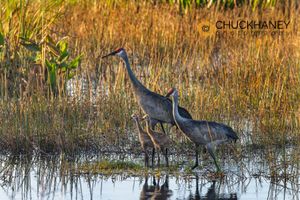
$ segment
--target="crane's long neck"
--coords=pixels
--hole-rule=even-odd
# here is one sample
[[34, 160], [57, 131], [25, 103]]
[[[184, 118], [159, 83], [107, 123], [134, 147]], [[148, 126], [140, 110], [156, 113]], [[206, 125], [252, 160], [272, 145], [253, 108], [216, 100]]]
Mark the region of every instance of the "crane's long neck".
[[135, 120], [139, 133], [143, 132], [143, 130], [140, 124], [138, 119], [135, 119]]
[[150, 123], [147, 118], [146, 123], [146, 131], [151, 134], [152, 132], [152, 130], [150, 126]]
[[123, 61], [124, 60], [127, 71], [131, 81], [134, 87], [134, 90], [140, 91], [143, 90], [148, 90], [136, 77], [131, 68], [130, 65], [127, 55], [123, 55], [125, 56], [122, 56]]
[[186, 120], [184, 119], [186, 118], [184, 118], [179, 114], [178, 107], [178, 98], [177, 96], [173, 96], [172, 109], [172, 111], [175, 122], [180, 129], [180, 127], [181, 123]]

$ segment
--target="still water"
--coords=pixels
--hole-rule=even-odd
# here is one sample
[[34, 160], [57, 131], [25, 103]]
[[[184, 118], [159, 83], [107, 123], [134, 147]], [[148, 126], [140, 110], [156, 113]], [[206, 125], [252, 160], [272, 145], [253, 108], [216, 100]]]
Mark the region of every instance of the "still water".
[[[106, 175], [99, 173], [79, 173], [74, 170], [78, 164], [84, 160], [93, 163], [102, 158], [82, 158], [75, 160], [67, 161], [60, 156], [54, 158], [34, 157], [35, 158], [6, 156], [1, 156], [0, 181], [0, 200], [11, 199], [106, 199], [105, 200], [111, 199], [115, 200], [124, 199], [188, 199], [259, 199], [288, 199], [299, 199], [299, 168], [294, 168], [289, 172], [289, 178], [283, 178], [278, 176], [276, 180], [270, 176], [269, 167], [263, 160], [263, 158], [255, 158], [250, 156], [243, 160], [243, 164], [237, 164], [233, 162], [223, 162], [222, 165], [226, 175], [222, 179], [214, 178], [210, 170], [213, 166], [207, 166], [190, 173], [183, 172], [179, 166], [177, 173], [170, 173], [163, 170], [157, 171], [151, 171], [138, 175], [133, 172], [128, 172]], [[142, 162], [142, 158], [134, 158], [137, 162]], [[129, 157], [128, 160], [134, 159]]]

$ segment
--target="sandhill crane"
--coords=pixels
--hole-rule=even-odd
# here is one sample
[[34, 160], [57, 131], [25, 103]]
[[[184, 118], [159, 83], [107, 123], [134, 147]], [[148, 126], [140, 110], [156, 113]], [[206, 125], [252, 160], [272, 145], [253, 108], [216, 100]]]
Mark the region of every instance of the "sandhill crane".
[[158, 156], [158, 167], [160, 164], [160, 157], [159, 152], [162, 152], [165, 157], [166, 165], [168, 168], [168, 148], [171, 143], [171, 141], [169, 137], [166, 134], [155, 131], [151, 129], [150, 124], [150, 119], [148, 115], [147, 114], [145, 118], [146, 120], [146, 130], [153, 143]]
[[145, 166], [148, 167], [149, 158], [147, 150], [149, 149], [147, 148], [152, 148], [152, 167], [154, 163], [155, 148], [153, 143], [151, 139], [147, 133], [147, 132], [143, 130], [141, 126], [139, 117], [135, 114], [134, 113], [131, 117], [133, 118], [136, 123], [136, 124], [138, 131], [139, 140], [143, 151], [144, 151], [145, 157]]
[[[120, 48], [102, 57], [103, 58], [110, 56], [116, 56], [120, 57], [124, 61], [129, 77], [131, 81], [136, 98], [139, 105], [145, 113], [149, 115], [151, 128], [154, 130], [155, 124], [160, 123], [165, 134], [162, 123], [167, 123], [172, 125], [176, 125], [172, 113], [172, 103], [170, 99], [166, 97], [151, 91], [147, 88], [137, 79], [130, 66], [127, 54], [124, 48]], [[179, 107], [178, 110], [181, 116], [191, 119], [192, 117], [186, 109]]]
[[172, 96], [173, 104], [173, 115], [178, 128], [193, 142], [195, 143], [196, 147], [196, 159], [195, 164], [192, 169], [196, 168], [198, 165], [198, 145], [204, 145], [213, 159], [218, 172], [221, 171], [214, 153], [216, 146], [223, 143], [231, 141], [236, 141], [238, 138], [237, 134], [233, 130], [232, 128], [223, 124], [215, 122], [194, 120], [185, 118], [185, 117], [180, 115], [178, 111], [178, 92], [174, 87], [168, 93]]

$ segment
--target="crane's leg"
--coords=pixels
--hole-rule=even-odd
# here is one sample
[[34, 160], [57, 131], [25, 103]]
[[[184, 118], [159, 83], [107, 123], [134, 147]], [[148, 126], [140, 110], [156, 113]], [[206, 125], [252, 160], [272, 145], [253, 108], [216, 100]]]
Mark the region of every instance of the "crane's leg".
[[148, 174], [146, 174], [145, 177], [145, 183], [143, 184], [148, 185]]
[[166, 133], [164, 129], [164, 127], [161, 121], [160, 124], [163, 132], [164, 132], [165, 135]]
[[160, 166], [160, 152], [161, 151], [157, 150], [157, 158], [158, 156], [157, 164], [158, 169]]
[[[195, 177], [196, 185], [195, 197], [198, 197], [199, 197], [200, 200], [199, 184], [199, 177], [197, 173], [196, 173]], [[198, 198], [196, 198], [194, 198], [196, 199]]]
[[155, 130], [155, 127], [157, 123], [160, 123], [161, 127], [163, 132], [165, 133], [163, 134], [166, 134], [165, 130], [162, 123], [163, 122], [159, 122], [158, 120], [151, 118], [150, 119], [150, 128], [153, 130]]
[[210, 145], [208, 145], [206, 146], [209, 153], [213, 159], [214, 161], [214, 163], [217, 169], [217, 172], [220, 172], [221, 170], [219, 166], [218, 162], [214, 153], [214, 147]]
[[165, 151], [165, 156], [166, 166], [169, 167], [168, 158], [168, 148], [166, 148]]
[[145, 155], [145, 167], [148, 167], [149, 163], [149, 157], [147, 151], [146, 150], [144, 151]]
[[199, 164], [198, 157], [199, 152], [198, 151], [199, 145], [196, 145], [196, 147], [195, 151], [196, 155], [194, 156], [196, 156], [195, 160], [195, 164], [192, 168], [192, 170], [196, 168]]
[[152, 182], [155, 187], [157, 183], [156, 184], [156, 179], [154, 174], [153, 178], [153, 182]]
[[155, 148], [153, 146], [152, 153], [152, 169], [154, 167], [155, 153]]
[[166, 188], [168, 189], [169, 187], [169, 176], [170, 175], [166, 174], [165, 183], [164, 183]]

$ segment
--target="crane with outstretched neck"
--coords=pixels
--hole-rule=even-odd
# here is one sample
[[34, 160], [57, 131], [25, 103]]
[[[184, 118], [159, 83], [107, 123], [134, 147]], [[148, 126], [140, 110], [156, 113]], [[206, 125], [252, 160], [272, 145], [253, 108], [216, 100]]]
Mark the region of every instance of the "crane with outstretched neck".
[[[165, 132], [162, 124], [165, 123], [173, 125], [176, 125], [172, 113], [172, 103], [170, 99], [166, 97], [151, 91], [147, 88], [137, 79], [130, 66], [127, 54], [124, 48], [120, 48], [102, 57], [103, 58], [110, 56], [118, 56], [123, 60], [133, 87], [133, 90], [136, 98], [139, 105], [142, 109], [150, 118], [150, 127], [154, 130], [156, 123], [160, 123], [164, 132]], [[179, 106], [178, 111], [182, 117], [186, 117], [184, 118], [193, 119], [189, 112], [185, 109]]]
[[196, 157], [195, 164], [192, 169], [196, 168], [198, 165], [198, 149], [199, 145], [205, 146], [214, 161], [217, 171], [221, 171], [217, 160], [214, 152], [216, 147], [220, 144], [232, 141], [236, 142], [238, 138], [237, 134], [233, 130], [232, 128], [226, 125], [220, 123], [208, 121], [202, 121], [190, 119], [186, 118], [179, 113], [178, 106], [178, 92], [175, 88], [171, 88], [168, 94], [172, 97], [173, 104], [173, 115], [178, 128], [196, 145]]

